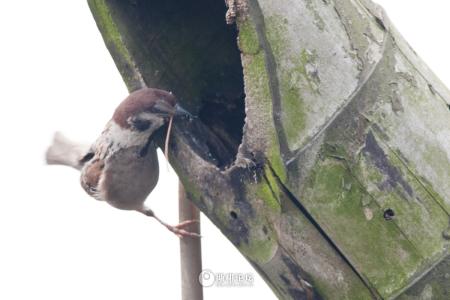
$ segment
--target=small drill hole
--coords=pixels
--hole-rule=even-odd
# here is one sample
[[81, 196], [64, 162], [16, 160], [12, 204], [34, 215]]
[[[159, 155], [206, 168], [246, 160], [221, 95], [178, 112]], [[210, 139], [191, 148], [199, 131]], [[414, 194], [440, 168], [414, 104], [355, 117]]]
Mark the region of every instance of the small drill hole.
[[394, 218], [395, 214], [393, 210], [389, 208], [390, 209], [387, 209], [385, 210], [383, 215], [385, 220], [392, 220]]
[[233, 211], [232, 212], [231, 210], [230, 215], [233, 219], [237, 219], [237, 213]]
[[385, 24], [384, 24], [383, 20], [377, 17], [375, 17], [375, 20], [380, 27], [384, 30], [386, 30]]
[[428, 84], [428, 87], [431, 93], [434, 95], [436, 94], [436, 91], [434, 87], [432, 86], [434, 85]]

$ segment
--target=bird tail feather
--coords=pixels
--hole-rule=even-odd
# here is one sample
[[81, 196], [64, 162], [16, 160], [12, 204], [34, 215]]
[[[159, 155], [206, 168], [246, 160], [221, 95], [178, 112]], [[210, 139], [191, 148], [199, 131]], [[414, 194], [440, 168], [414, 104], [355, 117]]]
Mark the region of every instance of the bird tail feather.
[[79, 170], [83, 167], [83, 159], [89, 152], [91, 146], [78, 143], [74, 142], [69, 139], [59, 132], [55, 132], [52, 143], [48, 148], [45, 155], [45, 160], [48, 165], [60, 165], [69, 166]]

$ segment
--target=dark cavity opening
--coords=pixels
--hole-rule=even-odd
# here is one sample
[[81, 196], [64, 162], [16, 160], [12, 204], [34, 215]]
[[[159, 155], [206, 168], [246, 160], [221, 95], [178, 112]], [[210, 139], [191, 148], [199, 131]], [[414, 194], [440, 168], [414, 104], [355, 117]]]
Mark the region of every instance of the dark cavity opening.
[[394, 218], [395, 214], [395, 213], [392, 209], [388, 208], [390, 209], [386, 209], [383, 214], [385, 220], [392, 220]]
[[[198, 118], [218, 138], [229, 153], [228, 158], [215, 157], [216, 164], [223, 168], [228, 166], [234, 161], [242, 139], [245, 114], [243, 73], [237, 41], [237, 30], [235, 25], [227, 25], [225, 21], [226, 6], [223, 0], [197, 0], [193, 1], [179, 0], [109, 0], [111, 12], [134, 59], [147, 85], [171, 91], [177, 96], [182, 106]], [[214, 157], [214, 150], [210, 153]]]
[[230, 215], [233, 219], [237, 219], [237, 213], [235, 211], [231, 211], [230, 214]]

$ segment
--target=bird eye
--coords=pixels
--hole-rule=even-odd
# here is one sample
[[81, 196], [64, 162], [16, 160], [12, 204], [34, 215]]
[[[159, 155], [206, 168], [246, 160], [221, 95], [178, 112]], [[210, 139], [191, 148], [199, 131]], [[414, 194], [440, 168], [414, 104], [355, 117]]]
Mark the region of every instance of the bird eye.
[[151, 121], [147, 120], [140, 119], [136, 118], [131, 121], [132, 127], [138, 131], [143, 132], [141, 131], [145, 131], [150, 128], [151, 124]]

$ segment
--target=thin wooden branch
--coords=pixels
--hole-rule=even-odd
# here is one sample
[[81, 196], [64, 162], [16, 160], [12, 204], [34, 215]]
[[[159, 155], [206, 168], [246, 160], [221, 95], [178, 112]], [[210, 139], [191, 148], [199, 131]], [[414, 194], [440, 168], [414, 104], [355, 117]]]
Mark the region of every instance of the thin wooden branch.
[[[203, 300], [203, 290], [199, 280], [199, 275], [202, 270], [201, 247], [201, 238], [191, 238], [188, 237], [180, 239], [180, 253], [181, 271], [182, 293], [182, 300]], [[200, 215], [199, 211], [188, 199], [184, 187], [180, 181], [179, 186], [179, 219], [180, 223], [187, 220], [200, 220]], [[190, 225], [188, 229], [191, 232], [200, 233], [200, 223], [198, 222]]]

